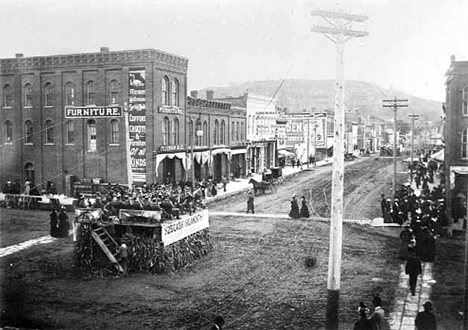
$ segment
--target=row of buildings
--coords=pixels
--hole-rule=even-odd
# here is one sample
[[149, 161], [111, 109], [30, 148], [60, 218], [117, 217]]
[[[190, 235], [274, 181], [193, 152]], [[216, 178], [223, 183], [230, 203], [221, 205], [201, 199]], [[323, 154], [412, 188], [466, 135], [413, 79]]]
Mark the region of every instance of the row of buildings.
[[[320, 159], [331, 155], [333, 143], [333, 111], [316, 112], [312, 110], [293, 113], [278, 107], [274, 97], [256, 95], [248, 92], [238, 97], [216, 97], [210, 89], [201, 98], [196, 91], [187, 92], [188, 58], [152, 49], [116, 51], [103, 47], [100, 52], [79, 54], [26, 57], [17, 53], [15, 58], [0, 59], [0, 119], [3, 129], [0, 139], [0, 184], [15, 180], [22, 182], [28, 180], [43, 187], [49, 182], [54, 183], [60, 193], [73, 194], [74, 184], [85, 182], [129, 183], [129, 177], [134, 184], [176, 182], [192, 179], [201, 180], [208, 178], [219, 180], [224, 176], [228, 179], [262, 172], [285, 163], [279, 161], [288, 157], [299, 159], [304, 163], [314, 156]], [[377, 123], [350, 117], [346, 143], [349, 153], [355, 149], [378, 150], [380, 134]]]

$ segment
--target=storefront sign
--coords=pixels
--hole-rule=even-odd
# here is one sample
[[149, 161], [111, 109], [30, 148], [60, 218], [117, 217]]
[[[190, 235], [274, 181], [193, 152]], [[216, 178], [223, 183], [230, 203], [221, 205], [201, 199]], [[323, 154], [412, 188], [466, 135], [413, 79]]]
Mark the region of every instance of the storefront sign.
[[65, 109], [65, 118], [100, 118], [119, 117], [123, 116], [122, 106], [108, 106], [98, 107], [94, 106], [80, 107], [76, 107], [66, 106]]
[[145, 70], [136, 70], [134, 71], [129, 71], [129, 129], [131, 154], [132, 172], [132, 182], [146, 182], [146, 85]]
[[160, 113], [177, 114], [183, 114], [183, 109], [178, 107], [173, 107], [161, 106], [158, 108], [158, 112]]
[[209, 227], [209, 221], [208, 210], [204, 210], [201, 212], [193, 215], [183, 219], [166, 222], [161, 224], [161, 239], [164, 245], [166, 246], [178, 241], [201, 230]]
[[185, 150], [185, 145], [181, 144], [183, 145], [166, 145], [160, 146], [160, 151], [168, 151], [181, 150]]

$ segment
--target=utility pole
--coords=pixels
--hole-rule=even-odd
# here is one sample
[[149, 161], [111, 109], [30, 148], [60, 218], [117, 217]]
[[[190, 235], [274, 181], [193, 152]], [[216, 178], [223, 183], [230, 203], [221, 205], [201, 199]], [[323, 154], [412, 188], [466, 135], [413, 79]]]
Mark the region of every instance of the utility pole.
[[344, 184], [344, 122], [345, 112], [344, 97], [345, 93], [344, 78], [344, 43], [353, 37], [363, 37], [369, 34], [364, 31], [352, 30], [349, 25], [353, 22], [362, 23], [369, 19], [367, 16], [319, 10], [314, 10], [310, 15], [322, 18], [328, 26], [314, 26], [310, 31], [320, 33], [337, 45], [335, 58], [336, 63], [335, 101], [334, 110], [335, 114], [334, 123], [334, 136], [333, 161], [331, 211], [330, 242], [328, 269], [327, 294], [326, 322], [325, 326], [327, 330], [337, 330], [339, 322], [339, 309], [340, 275], [342, 247], [343, 196]]
[[307, 168], [311, 167], [310, 166], [310, 153], [309, 149], [310, 139], [310, 128], [311, 122], [310, 117], [308, 117], [308, 121], [307, 138]]
[[129, 125], [129, 110], [127, 102], [124, 102], [124, 114], [125, 134], [126, 138], [125, 139], [126, 154], [127, 180], [129, 189], [132, 189], [133, 182], [132, 173], [131, 149], [131, 143]]
[[393, 203], [395, 199], [396, 187], [396, 150], [397, 152], [396, 146], [397, 142], [396, 133], [396, 129], [397, 113], [398, 109], [405, 107], [408, 107], [408, 104], [403, 103], [409, 101], [406, 99], [397, 99], [395, 95], [395, 98], [393, 100], [383, 100], [384, 104], [383, 103], [383, 107], [392, 108], [394, 112], [394, 121], [393, 144], [393, 182], [392, 186], [393, 190], [392, 195], [392, 203]]
[[413, 163], [414, 145], [414, 122], [420, 117], [418, 116], [420, 115], [412, 113], [414, 114], [409, 114], [408, 117], [410, 117], [412, 121], [411, 130], [411, 135], [412, 133], [411, 140], [411, 148], [410, 173], [410, 184], [412, 184], [413, 178]]

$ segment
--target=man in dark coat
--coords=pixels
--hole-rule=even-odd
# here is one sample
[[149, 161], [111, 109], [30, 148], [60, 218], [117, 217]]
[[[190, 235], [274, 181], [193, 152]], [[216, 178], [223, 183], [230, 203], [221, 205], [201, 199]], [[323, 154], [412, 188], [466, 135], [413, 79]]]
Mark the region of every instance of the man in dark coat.
[[69, 229], [68, 216], [66, 212], [65, 207], [62, 207], [60, 212], [58, 216], [59, 222], [58, 227], [58, 231], [59, 237], [65, 238], [63, 237], [68, 237]]
[[249, 213], [249, 211], [252, 211], [252, 214], [256, 213], [254, 211], [254, 198], [252, 192], [249, 192], [249, 194], [247, 202], [247, 212], [245, 213]]
[[410, 246], [408, 249], [409, 254], [406, 263], [405, 269], [405, 273], [409, 275], [409, 280], [410, 290], [413, 296], [415, 295], [416, 287], [418, 276], [418, 275], [422, 273], [422, 269], [420, 260], [415, 251], [414, 252], [414, 248]]
[[423, 312], [419, 312], [416, 317], [415, 321], [415, 325], [417, 330], [436, 330], [437, 328], [437, 323], [435, 315], [432, 312], [432, 303], [430, 302], [426, 302], [423, 306], [424, 310]]
[[382, 216], [385, 220], [387, 214], [389, 210], [389, 206], [384, 194], [381, 194], [381, 204]]
[[54, 208], [51, 213], [50, 216], [50, 235], [53, 237], [57, 237], [59, 236], [58, 227], [58, 215], [56, 209]]

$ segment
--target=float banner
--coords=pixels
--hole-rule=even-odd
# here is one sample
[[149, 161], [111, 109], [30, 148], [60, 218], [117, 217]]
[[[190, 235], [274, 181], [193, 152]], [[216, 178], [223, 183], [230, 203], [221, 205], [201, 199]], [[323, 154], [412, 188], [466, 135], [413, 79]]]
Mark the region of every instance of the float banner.
[[146, 182], [146, 85], [145, 70], [137, 70], [133, 71], [129, 71], [129, 112], [128, 116], [129, 126], [130, 147], [132, 174], [132, 181], [141, 183]]
[[194, 214], [191, 216], [178, 220], [171, 221], [162, 223], [161, 226], [161, 239], [164, 245], [165, 246], [169, 245], [197, 232], [201, 230], [209, 227], [209, 221], [208, 210], [205, 209], [201, 212]]
[[100, 118], [119, 117], [123, 116], [122, 106], [104, 106], [100, 107], [92, 106], [82, 107], [78, 107], [66, 106], [65, 109], [65, 118]]

